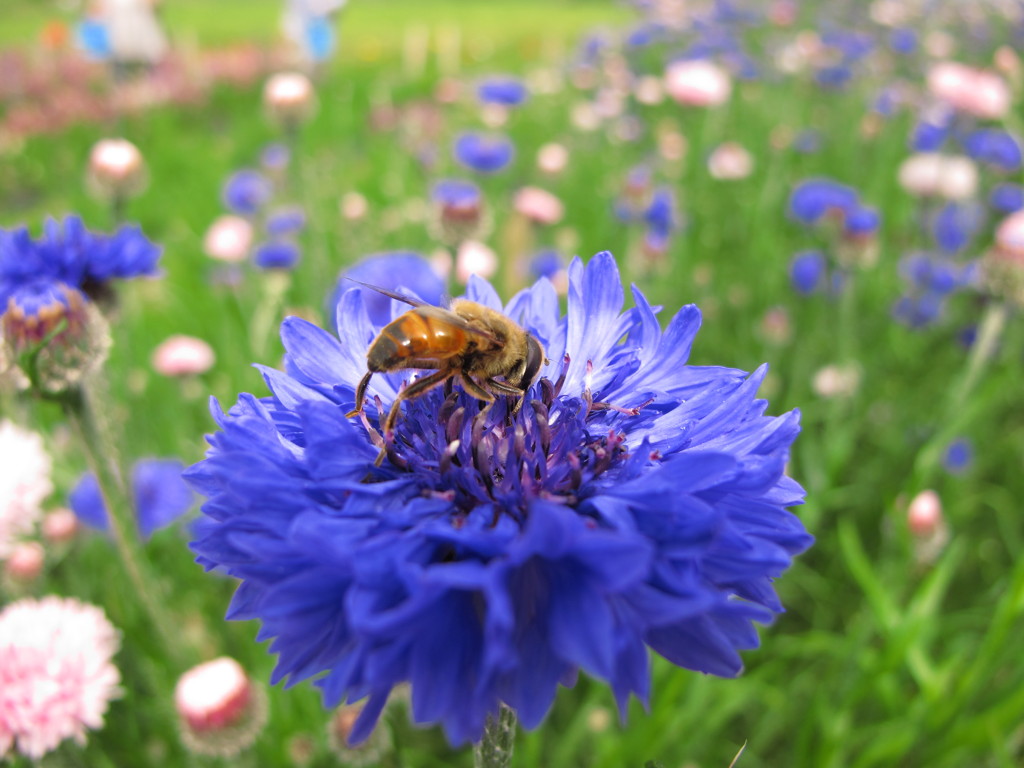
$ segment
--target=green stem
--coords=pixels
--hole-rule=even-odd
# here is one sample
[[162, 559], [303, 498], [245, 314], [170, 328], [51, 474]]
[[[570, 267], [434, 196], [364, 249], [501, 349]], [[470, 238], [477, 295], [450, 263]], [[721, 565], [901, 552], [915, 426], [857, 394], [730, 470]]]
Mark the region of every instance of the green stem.
[[941, 460], [942, 453], [951, 440], [964, 429], [966, 417], [970, 410], [966, 407], [971, 395], [994, 354], [1009, 314], [1009, 306], [1004, 302], [995, 302], [989, 305], [979, 327], [977, 338], [972, 346], [964, 374], [958, 386], [952, 389], [941, 420], [943, 425], [920, 451], [915, 466], [915, 479], [911, 492], [915, 493], [930, 486]]
[[474, 746], [474, 768], [507, 768], [511, 765], [515, 736], [517, 719], [514, 711], [502, 702], [497, 716], [488, 716], [483, 739]]
[[88, 393], [82, 388], [75, 388], [55, 397], [61, 404], [72, 430], [79, 442], [96, 477], [107, 514], [111, 533], [130, 585], [150, 624], [163, 647], [166, 657], [180, 670], [185, 670], [185, 664], [178, 646], [170, 640], [180, 635], [179, 629], [164, 611], [166, 596], [161, 584], [147, 570], [136, 525], [133, 520], [132, 509], [111, 442]]

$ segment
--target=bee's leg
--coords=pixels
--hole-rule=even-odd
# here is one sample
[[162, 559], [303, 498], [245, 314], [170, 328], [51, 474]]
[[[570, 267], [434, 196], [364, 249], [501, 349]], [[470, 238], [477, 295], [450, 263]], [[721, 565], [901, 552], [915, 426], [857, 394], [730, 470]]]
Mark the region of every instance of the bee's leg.
[[373, 373], [372, 371], [368, 371], [358, 384], [355, 395], [355, 409], [346, 414], [346, 419], [360, 414], [363, 410], [363, 406], [366, 390]]
[[494, 402], [495, 398], [493, 394], [479, 384], [468, 375], [461, 375], [464, 388], [468, 394], [481, 401], [489, 403]]
[[490, 378], [485, 381], [485, 385], [493, 391], [516, 398], [509, 412], [510, 417], [515, 417], [521, 408], [525, 398], [525, 390], [516, 387], [505, 382], [498, 381], [493, 378]]
[[430, 375], [415, 381], [400, 391], [393, 402], [384, 423], [383, 427], [385, 442], [390, 442], [402, 402], [416, 397], [435, 386], [439, 385], [454, 374], [451, 370], [440, 370]]

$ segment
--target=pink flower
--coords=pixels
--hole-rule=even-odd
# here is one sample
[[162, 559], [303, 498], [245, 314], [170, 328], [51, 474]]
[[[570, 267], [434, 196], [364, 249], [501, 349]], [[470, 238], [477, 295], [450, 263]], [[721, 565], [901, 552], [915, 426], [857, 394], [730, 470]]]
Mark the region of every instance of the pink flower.
[[946, 61], [935, 65], [928, 74], [928, 88], [934, 96], [955, 108], [985, 119], [1000, 119], [1008, 113], [1012, 100], [1012, 94], [1005, 80], [995, 72], [973, 68], [957, 62]]
[[369, 206], [366, 197], [357, 191], [351, 191], [344, 194], [341, 199], [339, 205], [339, 209], [343, 218], [348, 221], [357, 221], [362, 219], [367, 215]]
[[204, 251], [212, 258], [227, 262], [237, 262], [244, 261], [247, 257], [252, 243], [253, 233], [252, 225], [244, 218], [233, 215], [223, 215], [214, 221], [206, 233], [204, 240]]
[[175, 689], [175, 706], [179, 716], [184, 741], [189, 748], [200, 754], [228, 756], [236, 754], [252, 744], [266, 720], [266, 707], [260, 692], [253, 685], [245, 671], [237, 661], [228, 657], [222, 657], [192, 668], [179, 679]]
[[498, 264], [497, 256], [493, 250], [485, 244], [475, 241], [465, 241], [459, 246], [456, 258], [456, 280], [463, 284], [467, 283], [471, 275], [476, 274], [486, 279], [492, 277], [497, 270]]
[[43, 548], [38, 542], [28, 541], [19, 543], [11, 553], [5, 564], [5, 572], [11, 579], [21, 582], [30, 582], [37, 578], [42, 571], [45, 560], [45, 553]]
[[708, 169], [711, 176], [716, 179], [723, 180], [736, 180], [746, 178], [753, 172], [754, 160], [751, 154], [740, 144], [733, 142], [725, 142], [714, 149], [708, 157]]
[[90, 153], [88, 175], [90, 186], [99, 197], [123, 197], [139, 192], [144, 184], [145, 169], [142, 156], [138, 148], [132, 143], [124, 139], [103, 139], [95, 144]]
[[566, 168], [569, 158], [569, 154], [568, 150], [564, 145], [556, 143], [549, 143], [541, 146], [538, 150], [537, 161], [538, 168], [545, 173], [553, 175], [561, 173]]
[[898, 173], [899, 183], [909, 193], [916, 196], [937, 196], [951, 200], [962, 200], [972, 197], [978, 189], [979, 176], [976, 164], [969, 157], [956, 155], [945, 155], [937, 153], [917, 153], [909, 157], [901, 163]]
[[562, 218], [564, 214], [564, 205], [558, 197], [543, 189], [536, 187], [523, 187], [516, 194], [514, 200], [514, 207], [517, 212], [535, 223], [549, 225], [557, 224]]
[[79, 529], [78, 517], [69, 508], [58, 508], [46, 514], [42, 522], [42, 534], [46, 541], [52, 544], [60, 544], [73, 540]]
[[12, 749], [33, 760], [38, 759], [69, 737], [84, 744], [87, 729], [100, 729], [110, 700], [119, 694], [120, 674], [111, 661], [120, 644], [119, 635], [100, 608], [69, 598], [49, 596], [40, 600], [26, 599], [8, 605], [0, 614], [0, 757]]
[[997, 248], [1005, 254], [1014, 257], [1024, 266], [1024, 211], [1019, 211], [1010, 215], [999, 224], [995, 234], [995, 241]]
[[266, 81], [263, 93], [264, 102], [271, 116], [281, 122], [294, 124], [310, 116], [314, 105], [314, 93], [312, 83], [306, 75], [296, 72], [277, 73]]
[[40, 505], [53, 489], [50, 477], [51, 461], [38, 434], [20, 428], [7, 420], [0, 422], [0, 524], [0, 561], [7, 559], [20, 537], [30, 533], [41, 515]]
[[174, 335], [162, 342], [154, 351], [152, 358], [152, 366], [157, 373], [168, 377], [198, 375], [206, 372], [215, 364], [215, 353], [208, 343], [199, 338], [183, 335]]
[[684, 106], [708, 107], [721, 105], [729, 99], [731, 92], [731, 80], [727, 72], [708, 60], [689, 60], [675, 62], [668, 67], [665, 74], [665, 89], [669, 96]]

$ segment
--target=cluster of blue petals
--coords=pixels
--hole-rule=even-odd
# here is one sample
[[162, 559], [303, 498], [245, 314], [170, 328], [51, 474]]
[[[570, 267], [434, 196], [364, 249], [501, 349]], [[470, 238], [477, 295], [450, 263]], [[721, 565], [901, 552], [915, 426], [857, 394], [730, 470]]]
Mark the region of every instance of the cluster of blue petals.
[[[466, 297], [506, 314], [541, 339], [549, 360], [516, 416], [503, 399], [486, 408], [456, 385], [449, 395], [440, 387], [405, 403], [386, 462], [375, 468], [379, 420], [413, 372], [374, 375], [364, 420], [345, 417], [366, 367], [366, 349], [381, 327], [370, 319], [360, 290], [344, 292], [337, 309], [338, 337], [295, 317], [282, 324], [286, 370], [262, 368], [270, 396], [242, 395], [228, 413], [212, 408], [218, 426], [206, 458], [186, 473], [193, 486], [208, 498], [192, 545], [201, 564], [241, 579], [228, 617], [263, 622], [259, 635], [279, 657], [273, 681], [316, 678], [328, 706], [369, 698], [351, 736], [356, 743], [369, 735], [393, 687], [410, 681], [414, 721], [441, 724], [453, 745], [480, 739], [486, 718], [505, 701], [530, 729], [549, 711], [559, 685], [571, 685], [581, 670], [609, 683], [622, 709], [632, 694], [646, 702], [650, 693], [650, 649], [682, 667], [727, 677], [741, 672], [740, 650], [759, 645], [753, 622], [766, 622], [783, 609], [771, 584], [813, 540], [787, 507], [802, 503], [803, 489], [783, 473], [791, 444], [800, 429], [797, 411], [771, 418], [756, 393], [766, 372], [686, 365], [701, 318], [696, 306], [685, 306], [662, 329], [654, 309], [634, 287], [634, 307], [623, 312], [624, 292], [614, 259], [605, 253], [570, 264], [567, 313], [562, 315], [553, 285], [544, 278], [503, 306], [490, 284], [474, 277]], [[392, 315], [409, 310], [395, 301]]]
[[68, 216], [62, 221], [47, 219], [41, 238], [35, 239], [25, 227], [8, 230], [0, 229], [0, 315], [5, 311], [12, 299], [25, 315], [35, 315], [43, 308], [60, 301], [66, 304], [65, 293], [67, 289], [77, 289], [87, 297], [97, 298], [110, 280], [156, 275], [161, 250], [144, 236], [137, 226], [123, 226], [112, 235], [90, 232], [78, 216]]
[[512, 77], [490, 77], [481, 82], [477, 89], [478, 100], [485, 104], [496, 104], [509, 107], [518, 106], [524, 103], [528, 96], [528, 90], [526, 86], [520, 79]]
[[480, 173], [495, 173], [505, 168], [512, 160], [514, 156], [514, 148], [512, 142], [504, 136], [468, 132], [459, 136], [454, 143], [453, 152], [455, 159], [460, 163], [470, 169]]

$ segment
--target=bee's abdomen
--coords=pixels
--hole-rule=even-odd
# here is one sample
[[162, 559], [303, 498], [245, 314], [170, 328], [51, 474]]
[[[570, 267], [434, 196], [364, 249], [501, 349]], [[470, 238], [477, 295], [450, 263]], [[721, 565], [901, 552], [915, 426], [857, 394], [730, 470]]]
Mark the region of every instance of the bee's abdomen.
[[368, 369], [376, 372], [392, 370], [402, 366], [403, 362], [411, 358], [446, 359], [462, 351], [465, 345], [465, 334], [461, 329], [417, 310], [411, 310], [393, 321], [383, 329], [368, 351]]

